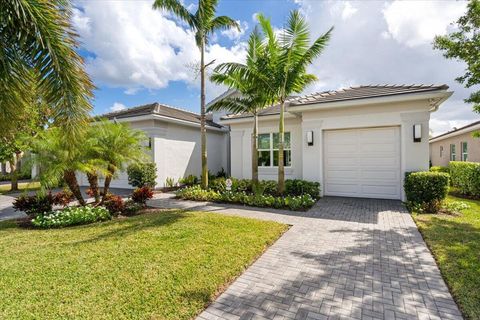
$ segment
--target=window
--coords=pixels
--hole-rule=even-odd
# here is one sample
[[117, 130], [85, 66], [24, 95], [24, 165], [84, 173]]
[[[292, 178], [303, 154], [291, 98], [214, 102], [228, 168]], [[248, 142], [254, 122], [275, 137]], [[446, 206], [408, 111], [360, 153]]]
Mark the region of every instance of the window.
[[455, 161], [456, 159], [456, 148], [455, 144], [450, 144], [450, 161]]
[[[279, 145], [279, 133], [267, 133], [265, 134], [258, 134], [258, 165], [261, 167], [278, 167]], [[291, 166], [291, 151], [290, 136], [290, 132], [284, 132], [284, 165], [287, 167]]]
[[443, 156], [443, 146], [440, 146], [440, 158], [444, 157]]
[[467, 161], [468, 159], [468, 147], [467, 142], [462, 142], [461, 145], [461, 155], [462, 161]]

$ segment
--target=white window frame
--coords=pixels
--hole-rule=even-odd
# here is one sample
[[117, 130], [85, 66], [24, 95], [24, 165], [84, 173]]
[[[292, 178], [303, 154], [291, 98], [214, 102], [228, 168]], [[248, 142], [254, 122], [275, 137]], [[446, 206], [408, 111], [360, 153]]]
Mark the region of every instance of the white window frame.
[[[259, 164], [259, 168], [278, 168], [278, 166], [273, 166], [274, 160], [274, 151], [278, 151], [280, 149], [276, 149], [274, 148], [273, 139], [273, 134], [275, 133], [270, 132], [266, 132], [264, 133], [259, 133], [258, 136], [268, 134], [270, 139], [270, 147], [269, 149], [265, 149], [257, 148], [257, 153], [268, 151], [270, 152], [270, 166], [260, 166]], [[290, 135], [290, 147], [288, 148], [284, 147], [284, 151], [290, 151], [290, 156], [292, 152], [291, 146], [292, 142], [292, 136], [290, 132], [284, 132], [285, 135], [288, 134]], [[284, 167], [287, 168], [291, 168], [293, 160], [291, 155], [290, 157], [290, 164], [289, 166], [285, 165]], [[258, 142], [257, 143], [259, 146]]]
[[456, 145], [454, 144], [450, 144], [450, 161], [456, 161]]
[[[464, 142], [461, 142], [460, 147], [461, 145], [461, 160], [463, 161], [467, 161], [468, 159], [468, 143], [466, 141], [462, 141]], [[466, 152], [464, 152], [464, 147], [463, 149], [464, 144], [466, 147]]]

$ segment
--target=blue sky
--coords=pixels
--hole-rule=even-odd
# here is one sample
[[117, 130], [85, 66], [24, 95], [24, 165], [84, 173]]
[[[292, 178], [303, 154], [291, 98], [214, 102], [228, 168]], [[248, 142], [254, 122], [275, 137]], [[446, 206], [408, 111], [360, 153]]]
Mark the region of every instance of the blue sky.
[[[355, 85], [376, 84], [447, 83], [455, 92], [454, 96], [437, 112], [432, 115], [431, 126], [436, 134], [470, 122], [479, 118], [463, 100], [470, 92], [454, 81], [455, 77], [463, 73], [464, 65], [460, 62], [445, 60], [439, 52], [432, 49], [431, 41], [436, 34], [443, 34], [453, 29], [450, 23], [458, 18], [465, 10], [465, 3], [454, 1], [384, 1], [250, 0], [219, 0], [218, 15], [227, 15], [239, 21], [242, 27], [242, 32], [228, 31], [215, 34], [207, 48], [207, 60], [215, 59], [217, 63], [231, 61], [242, 61], [245, 53], [245, 41], [255, 25], [254, 14], [261, 12], [270, 17], [276, 29], [282, 27], [291, 9], [299, 9], [305, 16], [310, 25], [313, 36], [319, 36], [331, 26], [335, 27], [331, 41], [324, 53], [309, 69], [318, 76], [319, 81], [304, 92], [332, 90]], [[81, 45], [80, 52], [85, 59], [87, 70], [98, 88], [95, 92], [94, 113], [98, 114], [153, 102], [157, 102], [199, 112], [199, 79], [194, 69], [200, 57], [192, 35], [186, 26], [167, 13], [151, 10], [152, 1], [134, 0], [110, 0], [88, 1], [79, 0], [75, 2], [73, 23], [80, 36]], [[207, 83], [207, 100], [223, 92], [225, 88]], [[195, 0], [184, 2], [194, 11]]]

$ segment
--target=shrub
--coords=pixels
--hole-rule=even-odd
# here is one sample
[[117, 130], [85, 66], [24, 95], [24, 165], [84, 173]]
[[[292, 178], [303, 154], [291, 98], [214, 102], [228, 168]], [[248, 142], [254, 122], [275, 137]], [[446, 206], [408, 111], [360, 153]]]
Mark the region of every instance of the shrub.
[[152, 162], [148, 162], [144, 163], [135, 163], [127, 167], [128, 183], [134, 187], [139, 187], [148, 186], [154, 188], [156, 184], [157, 172], [156, 164]]
[[221, 178], [217, 178], [210, 181], [209, 182], [209, 188], [214, 191], [219, 192], [221, 193], [226, 191], [226, 179], [222, 177]]
[[149, 187], [140, 187], [142, 188], [138, 188], [133, 191], [131, 198], [135, 203], [139, 203], [145, 205], [147, 200], [151, 199], [153, 196], [153, 190]]
[[31, 221], [35, 227], [44, 228], [56, 228], [74, 225], [86, 224], [99, 221], [103, 221], [111, 219], [111, 215], [107, 209], [102, 207], [96, 207], [86, 206], [84, 207], [68, 207], [57, 211], [40, 214]]
[[232, 179], [232, 191], [238, 192], [242, 192], [251, 193], [252, 191], [252, 180], [248, 179]]
[[144, 204], [140, 203], [137, 203], [132, 200], [127, 200], [126, 202], [125, 200], [124, 207], [122, 213], [123, 215], [128, 216], [132, 216], [137, 214], [139, 210], [143, 209], [145, 207]]
[[168, 177], [167, 177], [165, 182], [165, 186], [169, 188], [173, 188], [175, 186], [175, 182], [174, 178]]
[[227, 178], [228, 176], [226, 172], [223, 167], [222, 167], [220, 171], [217, 172], [216, 177], [217, 178]]
[[449, 166], [451, 182], [454, 187], [458, 188], [458, 190], [461, 194], [470, 196], [475, 197], [480, 197], [480, 163], [452, 161]]
[[202, 187], [198, 186], [191, 186], [193, 187], [188, 187], [177, 191], [176, 196], [180, 198], [191, 200], [200, 201], [216, 201], [220, 200], [220, 194], [217, 192], [213, 190], [205, 190], [200, 188]]
[[449, 184], [449, 174], [438, 172], [415, 172], [413, 173], [407, 173], [405, 179], [404, 188], [407, 198], [407, 205], [410, 210], [418, 210], [422, 212], [436, 213], [441, 207], [442, 202], [447, 196]]
[[285, 185], [285, 192], [287, 195], [298, 196], [307, 194], [314, 198], [319, 198], [320, 192], [320, 183], [297, 179], [291, 180], [286, 180]]
[[429, 171], [432, 172], [438, 172], [449, 173], [449, 169], [448, 167], [438, 166], [433, 166], [431, 167], [430, 167]]
[[179, 182], [188, 186], [192, 186], [196, 184], [198, 184], [198, 177], [194, 175], [191, 174], [186, 177], [180, 179]]
[[105, 200], [102, 205], [109, 211], [111, 215], [115, 216], [122, 212], [124, 209], [124, 205], [125, 205], [123, 200], [120, 196], [111, 194], [108, 194]]
[[53, 196], [53, 203], [57, 205], [60, 205], [64, 207], [69, 206], [67, 205], [75, 199], [75, 198], [72, 192], [68, 189], [64, 189], [63, 191], [59, 192]]
[[24, 194], [15, 199], [13, 203], [13, 208], [17, 211], [23, 211], [29, 216], [33, 217], [37, 215], [37, 214], [51, 212], [54, 204], [54, 199], [51, 193], [44, 194], [40, 193], [31, 196]]

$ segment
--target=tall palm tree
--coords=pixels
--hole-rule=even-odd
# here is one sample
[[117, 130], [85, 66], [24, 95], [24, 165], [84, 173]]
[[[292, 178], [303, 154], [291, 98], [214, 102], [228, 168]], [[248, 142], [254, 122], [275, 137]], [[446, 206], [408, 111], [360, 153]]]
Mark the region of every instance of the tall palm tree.
[[76, 133], [83, 127], [80, 123], [86, 119], [91, 108], [90, 100], [92, 96], [93, 84], [84, 69], [83, 61], [76, 51], [78, 44], [70, 20], [72, 12], [70, 0], [10, 0], [1, 2], [0, 19], [0, 132], [8, 127], [13, 127], [22, 120], [17, 117], [19, 108], [25, 109], [29, 102], [29, 91], [34, 83], [45, 102], [53, 109], [53, 122], [63, 127], [66, 133]]
[[200, 51], [200, 61], [201, 93], [200, 101], [201, 111], [201, 148], [202, 170], [202, 187], [207, 189], [208, 185], [207, 143], [206, 140], [206, 124], [205, 81], [205, 70], [213, 61], [206, 65], [204, 59], [205, 51], [205, 47], [208, 43], [208, 37], [218, 30], [233, 28], [239, 28], [238, 22], [226, 16], [215, 16], [218, 0], [199, 0], [197, 11], [194, 13], [189, 12], [187, 8], [183, 5], [181, 0], [154, 0], [153, 9], [161, 9], [169, 11], [173, 13], [180, 19], [187, 23], [191, 29], [195, 32], [195, 38], [197, 46]]
[[258, 183], [258, 113], [267, 106], [269, 97], [266, 93], [269, 88], [265, 88], [268, 84], [264, 81], [265, 69], [267, 60], [265, 48], [262, 36], [256, 27], [249, 38], [248, 44], [246, 64], [239, 64], [224, 63], [217, 66], [212, 74], [211, 79], [213, 82], [226, 85], [237, 90], [241, 96], [237, 97], [223, 99], [210, 106], [207, 111], [227, 110], [233, 113], [249, 113], [253, 115], [254, 121], [252, 139], [252, 179], [254, 183]]
[[40, 176], [40, 181], [43, 188], [49, 189], [57, 186], [60, 182], [64, 181], [72, 192], [81, 205], [85, 205], [86, 203], [80, 190], [76, 176], [76, 172], [84, 172], [89, 170], [88, 165], [85, 160], [82, 144], [73, 140], [65, 139], [65, 132], [59, 128], [51, 128], [40, 133], [33, 141], [31, 148], [34, 153], [33, 161], [41, 167]]
[[125, 170], [127, 165], [132, 162], [145, 160], [147, 156], [146, 149], [143, 145], [147, 138], [143, 131], [131, 129], [127, 124], [102, 121], [101, 123], [93, 125], [96, 137], [96, 142], [95, 152], [99, 160], [106, 164], [105, 177], [102, 202], [104, 202], [109, 191], [111, 181], [119, 171]]
[[[285, 28], [281, 33], [277, 43], [275, 38], [271, 38], [270, 42], [276, 44], [268, 47], [271, 51], [272, 65], [274, 68], [274, 75], [272, 79], [272, 85], [275, 89], [275, 100], [279, 102], [280, 106], [279, 133], [278, 178], [278, 192], [282, 194], [285, 190], [284, 151], [284, 116], [287, 97], [294, 93], [300, 93], [310, 84], [317, 80], [316, 76], [307, 72], [307, 68], [322, 52], [328, 43], [333, 27], [324, 34], [319, 37], [311, 44], [309, 28], [305, 18], [296, 10], [291, 12]], [[275, 37], [275, 34], [268, 33], [269, 37]]]

